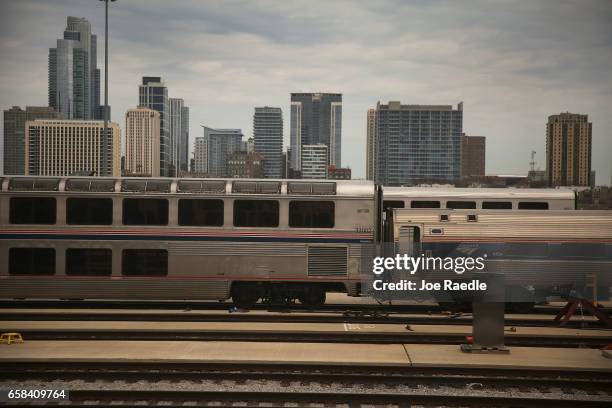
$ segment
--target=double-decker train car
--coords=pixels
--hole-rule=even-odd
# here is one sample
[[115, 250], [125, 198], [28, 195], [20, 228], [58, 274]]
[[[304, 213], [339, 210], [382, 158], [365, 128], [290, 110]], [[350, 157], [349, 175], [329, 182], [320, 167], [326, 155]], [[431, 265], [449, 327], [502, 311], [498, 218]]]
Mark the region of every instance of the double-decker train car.
[[490, 201], [507, 210], [530, 208], [554, 210], [574, 208], [574, 193], [570, 190], [467, 189], [382, 187], [368, 181], [132, 178], [7, 176], [0, 180], [0, 298], [141, 299], [169, 299], [222, 300], [232, 297], [237, 306], [247, 307], [260, 299], [298, 300], [311, 307], [323, 304], [327, 292], [344, 292], [352, 296], [361, 295], [360, 279], [364, 262], [364, 248], [369, 251], [383, 240], [383, 208], [402, 207], [413, 212], [426, 205], [442, 208], [488, 208]]
[[0, 201], [0, 298], [193, 299], [223, 300], [231, 296], [238, 307], [248, 307], [261, 298], [299, 299], [304, 305], [315, 306], [324, 303], [326, 292], [335, 291], [358, 295], [361, 246], [373, 243], [377, 216], [374, 184], [369, 182], [262, 180], [95, 178], [10, 177], [3, 180]]
[[[567, 285], [579, 288], [597, 276], [596, 282], [609, 290], [612, 280], [612, 211], [511, 211], [489, 210], [425, 209], [395, 209], [388, 211], [385, 241], [395, 244], [400, 251], [411, 255], [443, 258], [448, 257], [455, 258], [459, 257], [484, 258], [485, 272], [498, 272], [503, 274], [506, 288], [506, 301], [515, 302], [509, 306], [524, 310], [532, 305], [538, 290], [543, 293], [554, 285]], [[453, 272], [436, 270], [423, 272], [430, 279], [471, 279], [471, 273], [459, 276]]]

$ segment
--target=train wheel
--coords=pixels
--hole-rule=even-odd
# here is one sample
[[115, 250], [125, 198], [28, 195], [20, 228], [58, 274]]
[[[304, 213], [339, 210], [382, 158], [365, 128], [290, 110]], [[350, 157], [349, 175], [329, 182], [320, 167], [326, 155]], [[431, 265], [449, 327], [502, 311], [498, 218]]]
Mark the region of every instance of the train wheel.
[[240, 309], [249, 309], [255, 305], [260, 298], [259, 289], [257, 285], [252, 283], [237, 283], [233, 285], [231, 295], [232, 293], [232, 300], [235, 306]]
[[320, 308], [326, 301], [326, 293], [324, 289], [314, 286], [305, 289], [303, 293], [298, 296], [298, 298], [301, 304], [310, 309]]

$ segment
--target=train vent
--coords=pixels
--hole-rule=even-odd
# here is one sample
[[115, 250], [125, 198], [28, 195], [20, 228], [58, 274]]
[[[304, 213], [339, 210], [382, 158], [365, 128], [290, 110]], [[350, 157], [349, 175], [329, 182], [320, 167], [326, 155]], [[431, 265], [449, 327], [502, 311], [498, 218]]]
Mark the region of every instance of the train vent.
[[281, 184], [282, 183], [273, 181], [267, 182], [239, 181], [234, 181], [232, 184], [232, 193], [255, 194], [280, 194]]
[[332, 182], [315, 182], [311, 183], [303, 182], [288, 182], [288, 193], [291, 194], [314, 195], [336, 195], [336, 183]]
[[183, 181], [179, 181], [177, 185], [177, 191], [180, 193], [202, 193], [217, 194], [221, 194], [225, 193], [226, 186], [226, 182], [222, 180], [201, 181], [189, 180], [185, 180]]
[[16, 178], [14, 179], [10, 179], [9, 184], [9, 190], [16, 191], [58, 191], [60, 179], [58, 178], [41, 178], [43, 179], [35, 178]]
[[170, 192], [171, 181], [163, 180], [155, 180], [130, 179], [122, 181], [122, 192], [157, 192], [166, 193]]
[[87, 192], [113, 192], [115, 189], [115, 180], [110, 179], [95, 180], [97, 179], [67, 179], [65, 189], [66, 191]]
[[322, 247], [313, 246], [308, 248], [308, 276], [347, 276], [347, 247]]

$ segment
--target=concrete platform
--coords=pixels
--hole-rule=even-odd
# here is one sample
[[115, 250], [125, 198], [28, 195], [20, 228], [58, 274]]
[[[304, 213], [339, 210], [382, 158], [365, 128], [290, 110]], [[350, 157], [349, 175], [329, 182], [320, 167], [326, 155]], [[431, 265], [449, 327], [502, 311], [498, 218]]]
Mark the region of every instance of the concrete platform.
[[602, 356], [600, 350], [582, 349], [552, 349], [513, 347], [510, 354], [467, 354], [460, 351], [458, 346], [432, 345], [415, 345], [345, 344], [249, 342], [129, 341], [27, 341], [22, 344], [0, 347], [0, 362], [32, 362], [65, 363], [76, 362], [107, 363], [199, 363], [260, 364], [359, 365], [417, 367], [455, 367], [575, 371], [595, 371], [612, 372], [612, 360]]
[[[368, 334], [403, 334], [407, 336], [430, 335], [434, 334], [443, 335], [472, 335], [472, 325], [431, 325], [411, 324], [409, 331], [404, 324], [363, 324], [341, 323], [278, 323], [256, 322], [159, 322], [137, 321], [45, 321], [0, 321], [0, 330], [4, 332], [37, 331], [51, 332], [58, 331], [92, 331], [167, 332], [178, 333], [201, 332], [227, 332], [274, 333], [343, 334], [350, 335], [351, 333]], [[563, 338], [571, 337], [608, 338], [612, 344], [612, 330], [594, 329], [556, 328], [532, 327], [517, 327], [512, 330], [507, 327], [505, 335], [509, 337], [531, 337], [536, 335], [540, 337]]]

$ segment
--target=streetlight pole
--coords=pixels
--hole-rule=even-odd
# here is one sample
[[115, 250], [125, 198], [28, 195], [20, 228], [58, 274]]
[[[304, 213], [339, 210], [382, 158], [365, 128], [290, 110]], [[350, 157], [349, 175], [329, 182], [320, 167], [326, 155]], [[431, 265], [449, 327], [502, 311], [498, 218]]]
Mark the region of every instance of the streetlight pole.
[[[104, 121], [102, 141], [102, 163], [101, 170], [102, 176], [109, 176], [108, 165], [108, 95], [108, 6], [109, 0], [101, 0], [105, 3], [105, 64], [104, 73], [105, 71], [104, 80]], [[110, 0], [112, 2], [117, 0]]]

